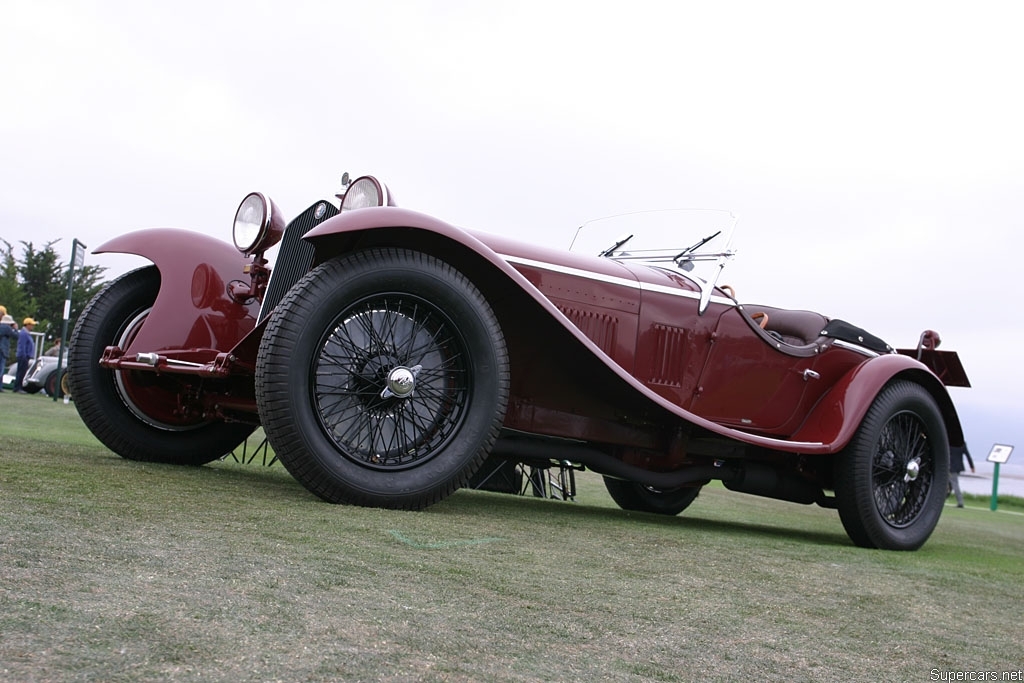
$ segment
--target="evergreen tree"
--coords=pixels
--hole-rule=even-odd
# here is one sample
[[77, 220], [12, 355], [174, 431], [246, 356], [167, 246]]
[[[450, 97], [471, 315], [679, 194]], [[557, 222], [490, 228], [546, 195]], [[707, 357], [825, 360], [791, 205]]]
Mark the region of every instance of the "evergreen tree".
[[[58, 240], [46, 244], [38, 250], [32, 242], [21, 242], [23, 249], [21, 261], [15, 259], [11, 245], [3, 241], [4, 249], [0, 255], [0, 301], [19, 324], [24, 317], [33, 317], [37, 322], [36, 331], [45, 333], [48, 337], [58, 338], [62, 331], [64, 306], [67, 295], [69, 265], [61, 262], [54, 248]], [[105, 268], [93, 265], [86, 265], [75, 270], [72, 292], [72, 303], [68, 327], [69, 334], [84, 307], [104, 284], [100, 280]]]
[[30, 304], [30, 308], [24, 315], [32, 317], [38, 322], [35, 331], [52, 335], [54, 322], [62, 316], [63, 308], [63, 297], [60, 286], [61, 270], [58, 256], [53, 248], [54, 242], [46, 243], [41, 250], [37, 250], [32, 242], [22, 241], [23, 251], [22, 259], [18, 265], [18, 274], [21, 287]]
[[18, 282], [17, 276], [18, 272], [16, 261], [14, 257], [12, 245], [4, 240], [0, 240], [0, 285], [0, 305], [5, 306], [9, 314], [17, 320], [19, 315], [27, 315], [22, 312], [28, 310], [28, 302]]
[[[94, 265], [85, 265], [75, 269], [70, 315], [67, 329], [69, 337], [80, 315], [85, 307], [106, 283], [101, 280], [102, 275], [106, 268]], [[67, 269], [65, 268], [64, 278], [66, 283], [67, 275]]]

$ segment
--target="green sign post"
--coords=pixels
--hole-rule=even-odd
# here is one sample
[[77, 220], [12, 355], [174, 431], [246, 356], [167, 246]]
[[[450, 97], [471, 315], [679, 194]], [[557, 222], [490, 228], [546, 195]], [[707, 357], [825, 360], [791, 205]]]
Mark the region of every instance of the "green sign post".
[[53, 401], [57, 401], [58, 397], [63, 395], [62, 381], [63, 376], [62, 369], [64, 356], [68, 347], [67, 342], [68, 327], [70, 315], [75, 268], [81, 268], [84, 262], [84, 255], [87, 247], [76, 239], [73, 239], [73, 245], [71, 263], [69, 267], [67, 293], [63, 313], [63, 321], [61, 337], [61, 351], [58, 355], [56, 375], [57, 379], [56, 388], [53, 395]]
[[1007, 462], [1013, 450], [1013, 445], [995, 444], [989, 454], [987, 460], [994, 463], [993, 486], [990, 507], [992, 511], [997, 511], [998, 483], [1000, 465]]

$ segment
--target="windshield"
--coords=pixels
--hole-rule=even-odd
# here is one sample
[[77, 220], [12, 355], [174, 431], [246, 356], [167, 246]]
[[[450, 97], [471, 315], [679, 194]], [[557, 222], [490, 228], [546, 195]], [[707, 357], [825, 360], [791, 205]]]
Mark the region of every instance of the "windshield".
[[715, 282], [726, 258], [733, 254], [730, 245], [736, 218], [732, 213], [722, 210], [688, 209], [668, 209], [636, 212], [590, 220], [577, 228], [570, 247], [571, 252], [602, 256], [618, 260], [641, 262], [671, 269], [680, 268], [703, 280]]

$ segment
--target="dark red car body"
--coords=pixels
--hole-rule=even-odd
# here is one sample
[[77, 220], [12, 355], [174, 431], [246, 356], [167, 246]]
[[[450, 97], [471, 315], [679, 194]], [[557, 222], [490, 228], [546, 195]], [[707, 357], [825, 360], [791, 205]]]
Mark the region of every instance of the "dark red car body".
[[[872, 350], [855, 328], [853, 338], [826, 331], [831, 321], [816, 313], [740, 304], [731, 294], [678, 268], [549, 249], [491, 234], [460, 229], [429, 216], [393, 206], [341, 211], [320, 201], [289, 225], [272, 275], [260, 252], [248, 257], [229, 244], [188, 231], [148, 230], [116, 237], [96, 251], [138, 254], [154, 262], [160, 284], [140, 321], [126, 334], [104, 340], [85, 323], [84, 344], [72, 343], [71, 376], [76, 405], [99, 438], [127, 458], [176, 461], [172, 442], [161, 456], [112, 436], [104, 415], [114, 403], [89, 406], [88, 390], [115, 377], [115, 395], [133, 416], [171, 441], [201, 425], [219, 423], [238, 427], [203, 453], [179, 461], [208, 462], [255, 426], [263, 425], [276, 451], [318, 423], [328, 438], [302, 444], [288, 467], [314, 493], [334, 502], [414, 508], [437, 502], [494, 462], [566, 462], [604, 474], [614, 498], [625, 508], [674, 514], [686, 506], [703, 484], [717, 478], [736, 491], [839, 508], [849, 534], [858, 545], [904, 549], [920, 547], [935, 525], [944, 497], [949, 445], [963, 445], [962, 429], [944, 384], [968, 385], [956, 353], [936, 351], [935, 334], [908, 350]], [[278, 310], [283, 299], [296, 310], [296, 284], [339, 259], [368, 264], [382, 255], [406, 269], [406, 260], [427, 259], [470, 283], [493, 313], [508, 359], [499, 359], [508, 376], [493, 432], [445, 470], [448, 480], [429, 487], [411, 479], [391, 485], [417, 468], [396, 455], [394, 468], [330, 450], [348, 437], [333, 435], [323, 399], [313, 399], [310, 423], [294, 432], [274, 426], [286, 420], [271, 404], [277, 395], [265, 383], [289, 374], [271, 370], [273, 353], [262, 349], [269, 325], [276, 336], [290, 324]], [[899, 437], [924, 442], [924, 452], [894, 466], [911, 489], [927, 475], [927, 490], [901, 494], [885, 488], [897, 508], [916, 496], [918, 511], [886, 517], [892, 511], [879, 501], [869, 519], [856, 510], [880, 495], [882, 471], [892, 464], [881, 442], [886, 423], [919, 413], [918, 420]], [[295, 376], [319, 376], [325, 366], [294, 357]], [[394, 418], [378, 397], [367, 409], [382, 421]], [[334, 457], [356, 467], [354, 479], [334, 469]], [[113, 314], [101, 309], [82, 316], [96, 325]], [[423, 456], [424, 461], [447, 458], [445, 446]], [[475, 378], [484, 379], [486, 363], [470, 367]], [[381, 476], [380, 489], [360, 477]], [[911, 399], [885, 399], [897, 389]], [[467, 438], [456, 425], [452, 443]], [[314, 340], [322, 348], [330, 328]], [[381, 315], [379, 303], [365, 315]], [[352, 317], [330, 322], [344, 327]], [[402, 324], [417, 314], [402, 313]]]

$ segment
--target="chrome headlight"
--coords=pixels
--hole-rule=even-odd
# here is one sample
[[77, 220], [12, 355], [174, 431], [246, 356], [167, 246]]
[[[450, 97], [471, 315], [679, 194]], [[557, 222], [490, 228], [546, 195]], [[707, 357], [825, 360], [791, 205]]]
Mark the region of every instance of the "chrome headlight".
[[244, 198], [235, 214], [233, 229], [233, 237], [235, 245], [243, 254], [248, 255], [265, 251], [273, 246], [281, 239], [285, 226], [284, 220], [274, 202], [260, 193], [254, 192]]
[[387, 187], [372, 176], [363, 176], [352, 182], [346, 190], [341, 206], [342, 211], [373, 207], [392, 205]]

